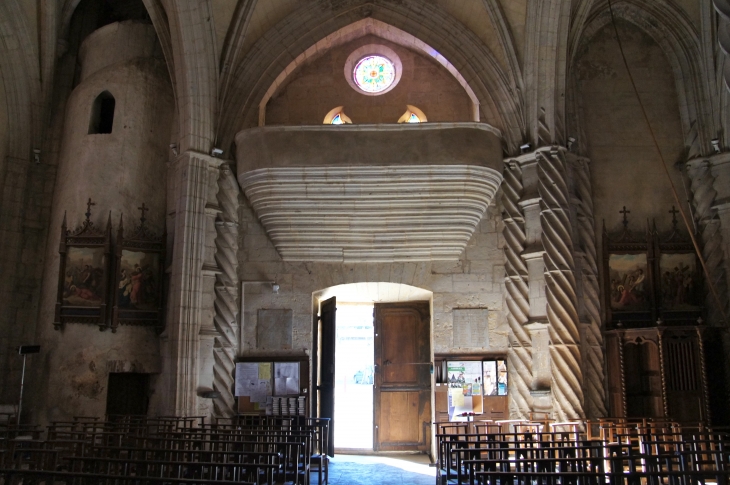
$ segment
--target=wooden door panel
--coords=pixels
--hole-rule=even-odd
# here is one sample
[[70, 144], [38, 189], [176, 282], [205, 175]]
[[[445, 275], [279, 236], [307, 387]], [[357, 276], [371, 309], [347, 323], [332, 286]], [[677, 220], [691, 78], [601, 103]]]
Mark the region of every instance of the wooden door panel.
[[319, 350], [320, 360], [318, 382], [318, 391], [319, 417], [330, 418], [329, 435], [329, 446], [328, 455], [334, 456], [334, 425], [335, 361], [336, 339], [336, 299], [334, 297], [325, 301], [321, 305], [320, 319], [321, 339], [321, 346]]
[[418, 347], [419, 341], [415, 337], [419, 329], [420, 319], [419, 313], [408, 308], [403, 311], [391, 311], [388, 316], [388, 324], [381, 328], [382, 352], [381, 386], [396, 385], [417, 385], [419, 380], [419, 369], [414, 363], [419, 362]]
[[430, 444], [431, 396], [430, 353], [430, 319], [428, 302], [411, 302], [407, 303], [375, 304], [375, 360], [374, 413], [374, 450], [379, 451], [428, 451]]
[[381, 399], [381, 414], [380, 418], [383, 431], [381, 437], [381, 441], [385, 443], [409, 443], [417, 444], [420, 440], [419, 425], [418, 420], [419, 416], [417, 412], [418, 402], [418, 392], [385, 392]]

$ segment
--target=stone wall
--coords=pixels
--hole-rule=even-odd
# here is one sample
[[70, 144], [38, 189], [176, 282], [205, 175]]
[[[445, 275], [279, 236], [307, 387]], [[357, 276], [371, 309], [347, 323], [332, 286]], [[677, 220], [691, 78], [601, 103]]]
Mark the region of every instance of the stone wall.
[[479, 351], [484, 354], [506, 355], [508, 330], [503, 310], [504, 264], [502, 226], [497, 195], [490, 205], [459, 260], [444, 262], [409, 262], [358, 264], [287, 262], [282, 261], [247, 202], [242, 205], [240, 214], [239, 273], [242, 281], [263, 280], [274, 280], [281, 286], [278, 294], [273, 293], [270, 285], [253, 284], [245, 286], [243, 354], [257, 354], [257, 314], [259, 309], [293, 309], [292, 352], [311, 352], [312, 337], [313, 293], [332, 286], [361, 282], [391, 282], [414, 286], [433, 292], [432, 336], [432, 350], [436, 353], [463, 353], [464, 349], [454, 348], [452, 340], [453, 308], [489, 308], [489, 347]]
[[[676, 203], [623, 63], [612, 26], [608, 25], [600, 30], [579, 54], [574, 73], [582, 95], [582, 126], [586, 136], [587, 154], [590, 158], [595, 209], [594, 216], [600, 231], [601, 221], [605, 219], [609, 232], [621, 229], [621, 215], [618, 211], [625, 205], [630, 211], [631, 230], [641, 231], [645, 230], [647, 218], [656, 218], [658, 229], [667, 231], [671, 226], [671, 216], [668, 212]], [[653, 39], [629, 23], [619, 21], [619, 31], [626, 56], [638, 89], [683, 205], [687, 209], [683, 177], [673, 166], [686, 155], [674, 76], [666, 56]]]
[[[122, 214], [126, 235], [139, 223], [141, 203], [151, 209], [146, 215], [148, 228], [160, 235], [164, 229], [166, 206], [166, 164], [174, 104], [169, 78], [151, 25], [128, 21], [103, 27], [87, 37], [81, 47], [80, 59], [83, 76], [69, 97], [54, 197], [38, 328], [38, 338], [43, 350], [41, 367], [45, 402], [50, 403], [39, 420], [67, 419], [74, 415], [103, 415], [105, 411], [108, 372], [159, 373], [161, 368], [159, 341], [152, 328], [120, 327], [116, 333], [100, 332], [95, 326], [68, 324], [61, 332], [53, 330], [54, 310], [58, 281], [60, 229], [65, 213], [69, 229], [73, 230], [83, 222], [88, 197], [97, 204], [91, 208], [91, 222], [103, 229], [111, 212], [114, 236]], [[106, 90], [115, 97], [113, 128], [109, 134], [89, 134], [91, 111], [96, 97]], [[95, 49], [114, 50], [114, 56], [101, 56]]]
[[[401, 46], [372, 35], [367, 35], [344, 45], [334, 48], [300, 68], [268, 103], [266, 114], [266, 125], [276, 125], [321, 124], [326, 114], [336, 106], [344, 106], [344, 112], [356, 123], [395, 123], [406, 110], [406, 104], [414, 105], [423, 111], [429, 121], [471, 121], [471, 101], [462, 87], [448, 71], [433, 60]], [[379, 44], [391, 48], [400, 58], [403, 65], [403, 73], [398, 85], [389, 92], [376, 96], [368, 96], [357, 92], [347, 83], [344, 72], [345, 60], [355, 49], [368, 44]]]

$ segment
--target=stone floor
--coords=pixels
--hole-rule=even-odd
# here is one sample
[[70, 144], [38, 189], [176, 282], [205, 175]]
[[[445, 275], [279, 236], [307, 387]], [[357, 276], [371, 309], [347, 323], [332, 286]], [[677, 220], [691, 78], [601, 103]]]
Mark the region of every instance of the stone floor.
[[[429, 466], [429, 458], [425, 455], [348, 455], [338, 454], [330, 461], [329, 478], [329, 485], [434, 485], [436, 468]], [[312, 477], [312, 483], [317, 484], [316, 472]]]

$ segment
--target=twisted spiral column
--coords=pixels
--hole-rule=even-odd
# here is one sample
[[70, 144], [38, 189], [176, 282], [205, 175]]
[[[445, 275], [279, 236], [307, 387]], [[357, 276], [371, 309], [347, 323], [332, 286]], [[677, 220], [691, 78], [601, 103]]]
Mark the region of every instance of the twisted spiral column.
[[526, 235], [524, 225], [524, 216], [519, 205], [523, 190], [521, 168], [515, 163], [505, 165], [502, 197], [505, 245], [505, 278], [507, 317], [510, 330], [509, 334], [510, 348], [507, 356], [510, 373], [510, 417], [515, 418], [526, 418], [531, 410], [532, 406], [530, 387], [532, 380], [532, 363], [531, 338], [524, 326], [528, 321], [529, 313], [529, 302], [528, 273], [527, 267], [521, 255], [525, 248]]
[[606, 402], [603, 342], [600, 311], [600, 288], [598, 276], [595, 223], [593, 216], [593, 206], [589, 164], [587, 159], [578, 159], [574, 166], [575, 191], [578, 198], [577, 213], [578, 244], [583, 256], [582, 275], [582, 298], [585, 315], [587, 321], [583, 351], [583, 367], [585, 375], [583, 391], [585, 400], [585, 411], [588, 418], [604, 417], [607, 413]]
[[538, 165], [538, 190], [541, 200], [541, 219], [547, 300], [547, 314], [549, 327], [551, 366], [551, 383], [553, 398], [553, 406], [555, 417], [560, 420], [584, 419], [579, 321], [577, 307], [576, 282], [574, 273], [573, 244], [573, 233], [570, 218], [568, 200], [569, 194], [566, 179], [566, 162], [564, 152], [556, 147], [549, 151], [541, 151], [537, 153]]
[[[710, 276], [720, 298], [724, 312], [728, 313], [728, 301], [727, 276], [725, 270], [723, 244], [720, 221], [716, 210], [712, 207], [718, 194], [713, 187], [714, 180], [710, 164], [703, 160], [698, 160], [687, 163], [687, 172], [691, 180], [691, 188], [693, 196], [692, 202], [701, 232], [703, 246], [702, 255], [710, 272]], [[706, 306], [708, 310], [708, 324], [715, 325], [722, 321], [722, 313], [712, 293], [707, 291]]]
[[215, 223], [216, 231], [216, 249], [215, 258], [219, 271], [216, 276], [214, 310], [215, 308], [214, 325], [216, 332], [214, 343], [213, 388], [220, 393], [220, 398], [214, 399], [214, 413], [218, 416], [231, 416], [235, 414], [234, 380], [235, 362], [238, 343], [238, 279], [237, 275], [238, 263], [237, 255], [238, 247], [238, 204], [239, 188], [235, 177], [228, 164], [223, 164], [220, 169], [217, 199], [221, 211]]

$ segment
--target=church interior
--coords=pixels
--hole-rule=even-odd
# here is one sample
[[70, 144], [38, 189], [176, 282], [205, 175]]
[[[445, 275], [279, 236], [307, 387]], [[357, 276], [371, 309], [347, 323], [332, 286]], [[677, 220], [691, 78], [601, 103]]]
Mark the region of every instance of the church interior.
[[[698, 480], [729, 475], [730, 365], [730, 0], [3, 0], [0, 4], [0, 450], [0, 476], [56, 480], [142, 473], [141, 457], [130, 471], [131, 447], [171, 447], [155, 439], [202, 440], [212, 449], [222, 433], [242, 447], [215, 479], [199, 455], [184, 455], [186, 474], [163, 483], [292, 483], [327, 482], [332, 454], [420, 453], [435, 465], [437, 483], [480, 483], [525, 483], [549, 478], [515, 471], [518, 453], [507, 471], [474, 451], [466, 466], [450, 441], [468, 435], [479, 441], [575, 443], [571, 472], [591, 483], [610, 473], [623, 484], [627, 470], [668, 481], [680, 473]], [[276, 440], [302, 439], [314, 452], [278, 452], [276, 465], [245, 440], [277, 432]], [[687, 458], [697, 443], [721, 457], [713, 467], [697, 458], [648, 460], [660, 451]], [[92, 459], [68, 443], [85, 440], [99, 451]], [[110, 451], [109, 437], [123, 434], [127, 451]]]

